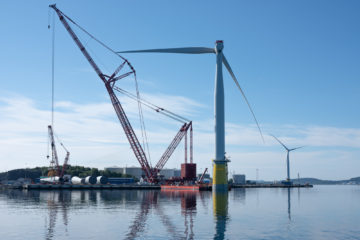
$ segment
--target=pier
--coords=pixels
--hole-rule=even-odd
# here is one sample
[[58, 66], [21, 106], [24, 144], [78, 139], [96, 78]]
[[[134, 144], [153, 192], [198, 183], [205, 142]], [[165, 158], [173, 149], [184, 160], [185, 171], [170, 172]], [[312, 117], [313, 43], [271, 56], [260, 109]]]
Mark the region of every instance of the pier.
[[102, 184], [86, 185], [64, 184], [26, 184], [18, 187], [21, 189], [32, 190], [160, 190], [160, 186], [158, 185], [138, 185], [134, 184], [130, 185], [126, 184]]
[[[68, 184], [26, 184], [22, 185], [2, 185], [0, 188], [1, 190], [12, 189], [38, 190], [158, 190], [162, 189], [160, 185], [148, 185], [126, 184], [98, 184], [90, 185], [82, 184], [84, 185]], [[314, 186], [310, 184], [294, 184], [290, 185], [280, 184], [233, 184], [230, 188], [311, 188]], [[212, 189], [211, 185], [205, 187], [203, 186], [199, 188], [199, 191], [211, 191]]]
[[310, 184], [293, 184], [289, 185], [285, 184], [234, 184], [233, 183], [232, 188], [311, 188], [314, 186]]

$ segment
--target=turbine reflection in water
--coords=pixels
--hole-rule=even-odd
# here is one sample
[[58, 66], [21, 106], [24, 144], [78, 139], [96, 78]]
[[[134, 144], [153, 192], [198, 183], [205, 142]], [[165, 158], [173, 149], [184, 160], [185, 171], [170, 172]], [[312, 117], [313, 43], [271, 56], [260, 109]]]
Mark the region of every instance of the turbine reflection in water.
[[228, 191], [213, 191], [212, 198], [213, 196], [213, 211], [215, 223], [215, 232], [214, 239], [219, 240], [225, 239], [226, 225], [227, 222], [229, 218], [228, 217]]
[[291, 222], [291, 199], [290, 192], [290, 188], [287, 188], [288, 200], [288, 218]]

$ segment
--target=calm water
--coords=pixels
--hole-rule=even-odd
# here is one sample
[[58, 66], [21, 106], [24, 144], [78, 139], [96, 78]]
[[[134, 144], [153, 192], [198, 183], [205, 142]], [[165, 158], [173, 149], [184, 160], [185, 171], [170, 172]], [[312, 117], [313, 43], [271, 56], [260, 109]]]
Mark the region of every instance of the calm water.
[[312, 189], [234, 189], [227, 194], [213, 196], [211, 192], [201, 192], [196, 194], [153, 191], [112, 191], [108, 190], [98, 191], [6, 191], [0, 192], [0, 239], [138, 239], [360, 239], [360, 186], [316, 186]]

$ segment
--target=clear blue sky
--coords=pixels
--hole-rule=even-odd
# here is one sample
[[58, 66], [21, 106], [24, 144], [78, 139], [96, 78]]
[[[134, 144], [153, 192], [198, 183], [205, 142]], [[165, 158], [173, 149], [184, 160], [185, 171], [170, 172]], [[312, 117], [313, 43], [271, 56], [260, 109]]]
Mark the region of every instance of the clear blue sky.
[[[216, 40], [224, 40], [224, 52], [252, 105], [265, 134], [273, 133], [291, 145], [307, 145], [303, 150], [293, 153], [294, 159], [291, 172], [307, 176], [338, 179], [358, 176], [360, 167], [360, 114], [358, 109], [360, 84], [360, 1], [237, 1], [212, 1], [58, 1], [56, 6], [83, 27], [116, 50], [193, 46], [213, 47]], [[41, 139], [42, 133], [37, 131], [22, 134], [16, 122], [24, 110], [18, 109], [16, 117], [7, 111], [7, 107], [13, 108], [18, 105], [8, 103], [15, 99], [31, 100], [35, 109], [47, 112], [50, 108], [51, 90], [51, 30], [47, 30], [50, 1], [1, 1], [0, 6], [0, 61], [1, 65], [0, 84], [2, 124], [10, 124], [1, 140], [7, 143], [35, 135]], [[213, 114], [213, 90], [215, 67], [215, 57], [211, 55], [186, 55], [138, 54], [126, 55], [137, 71], [141, 92], [159, 97], [170, 96], [180, 96], [193, 102], [187, 107], [186, 102], [179, 109], [201, 129], [203, 122], [211, 122]], [[255, 169], [260, 168], [260, 177], [271, 180], [285, 177], [285, 152], [269, 137], [263, 145], [254, 127], [252, 117], [228, 74], [224, 72], [226, 99], [226, 120], [232, 128], [227, 129], [230, 141], [227, 150], [232, 159], [233, 170], [237, 173], [245, 173], [251, 178], [255, 178]], [[56, 101], [72, 103], [81, 106], [108, 102], [105, 89], [58, 20], [56, 18]], [[0, 170], [26, 165], [31, 166], [41, 164], [34, 160], [35, 152], [27, 160], [7, 148], [2, 150], [9, 159], [0, 159]], [[110, 71], [115, 68], [115, 60], [82, 34], [87, 45]], [[95, 166], [122, 165], [124, 161], [113, 156], [106, 162], [93, 160], [90, 165]], [[211, 143], [206, 151], [206, 145], [198, 147], [197, 157], [211, 158], [213, 149]], [[210, 159], [199, 159], [199, 168], [211, 167]], [[83, 158], [81, 147], [85, 148], [88, 138], [83, 137], [84, 145], [79, 148], [74, 157]], [[47, 148], [40, 143], [34, 147], [38, 153]], [[157, 125], [149, 120], [149, 129], [155, 131]], [[109, 114], [106, 120], [116, 123], [114, 115]], [[169, 167], [177, 167], [178, 163], [169, 161]], [[56, 108], [65, 115], [69, 109]], [[65, 124], [59, 114], [58, 126]], [[94, 114], [93, 119], [101, 119], [105, 116]], [[74, 138], [70, 129], [65, 138]], [[133, 158], [128, 164], [138, 165]], [[209, 133], [207, 128], [197, 135]], [[78, 160], [80, 164], [87, 164], [86, 160]], [[242, 131], [250, 134], [242, 138]], [[23, 118], [19, 124], [27, 123]], [[46, 136], [46, 124], [43, 135]]]

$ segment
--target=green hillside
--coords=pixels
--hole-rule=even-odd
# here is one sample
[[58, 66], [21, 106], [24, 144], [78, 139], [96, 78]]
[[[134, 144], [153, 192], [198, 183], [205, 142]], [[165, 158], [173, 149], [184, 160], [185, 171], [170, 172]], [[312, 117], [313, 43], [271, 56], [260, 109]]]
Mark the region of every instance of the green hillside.
[[[0, 173], [0, 181], [5, 180], [16, 180], [19, 178], [31, 178], [33, 181], [41, 176], [47, 176], [48, 171], [49, 167], [34, 167], [36, 168], [17, 169], [11, 170], [7, 172], [4, 172]], [[133, 176], [125, 174], [118, 173], [102, 170], [98, 170], [98, 168], [93, 168], [81, 166], [73, 166], [69, 165], [64, 173], [74, 176], [84, 177], [89, 176], [96, 176], [119, 177], [133, 177]]]

